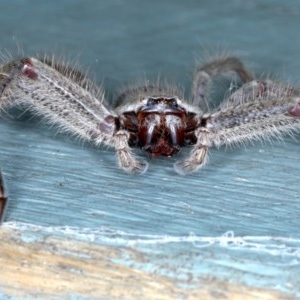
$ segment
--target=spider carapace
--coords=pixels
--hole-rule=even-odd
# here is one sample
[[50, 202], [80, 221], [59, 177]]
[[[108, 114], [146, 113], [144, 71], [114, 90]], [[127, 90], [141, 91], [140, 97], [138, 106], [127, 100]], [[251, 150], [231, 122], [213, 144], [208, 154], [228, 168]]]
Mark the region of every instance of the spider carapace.
[[151, 154], [151, 156], [156, 157], [161, 155], [169, 157], [179, 152], [182, 147], [189, 145], [195, 144], [197, 140], [195, 136], [195, 129], [199, 124], [199, 118], [196, 113], [187, 112], [185, 108], [181, 105], [180, 99], [173, 97], [155, 97], [153, 96], [148, 98], [144, 101], [144, 105], [140, 107], [137, 111], [128, 111], [121, 114], [119, 119], [121, 124], [120, 125], [122, 128], [130, 132], [129, 145], [133, 147], [137, 146]]

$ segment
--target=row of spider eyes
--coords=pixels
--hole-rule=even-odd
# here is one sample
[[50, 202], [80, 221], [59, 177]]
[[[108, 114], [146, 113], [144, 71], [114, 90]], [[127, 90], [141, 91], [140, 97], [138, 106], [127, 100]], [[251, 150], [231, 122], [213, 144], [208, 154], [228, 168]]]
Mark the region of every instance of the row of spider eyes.
[[153, 107], [155, 105], [159, 104], [161, 102], [166, 102], [169, 106], [176, 107], [174, 108], [178, 107], [178, 103], [176, 98], [153, 98], [151, 97], [147, 99], [147, 104], [146, 102], [147, 107]]

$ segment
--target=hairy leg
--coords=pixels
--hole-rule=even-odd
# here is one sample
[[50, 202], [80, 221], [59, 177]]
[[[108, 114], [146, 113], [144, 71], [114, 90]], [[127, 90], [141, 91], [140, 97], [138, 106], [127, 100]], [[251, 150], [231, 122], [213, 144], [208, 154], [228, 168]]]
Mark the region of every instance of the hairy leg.
[[59, 130], [66, 131], [86, 141], [90, 141], [98, 145], [102, 143], [113, 147], [116, 149], [120, 167], [130, 173], [138, 172], [142, 173], [146, 170], [147, 166], [146, 162], [141, 162], [135, 159], [128, 145], [128, 133], [122, 131], [118, 131], [118, 126], [116, 120], [118, 116], [103, 104], [104, 96], [103, 92], [80, 72], [59, 64], [53, 61], [47, 60], [41, 61], [34, 58], [22, 58], [0, 67], [0, 109], [4, 109], [12, 105], [24, 104], [24, 105], [51, 125], [57, 125]]
[[103, 142], [109, 145], [112, 137], [112, 132], [101, 131], [101, 124], [107, 117], [112, 116], [111, 112], [103, 103], [104, 94], [99, 89], [96, 91], [95, 86], [78, 72], [66, 67], [59, 67], [55, 64], [49, 65], [35, 58], [22, 58], [0, 67], [0, 108], [4, 109], [9, 106], [22, 104], [51, 125], [57, 125], [59, 130], [66, 131], [84, 140], [95, 142], [97, 145]]
[[175, 169], [179, 174], [183, 175], [195, 172], [206, 163], [208, 149], [214, 145], [218, 147], [222, 145], [241, 144], [255, 140], [268, 140], [271, 138], [281, 139], [284, 134], [300, 133], [300, 95], [299, 90], [290, 88], [272, 81], [253, 81], [246, 84], [222, 104], [216, 112], [204, 114], [201, 119], [201, 126], [196, 132], [197, 142], [186, 159], [175, 164]]
[[7, 204], [7, 197], [5, 193], [5, 190], [4, 183], [1, 171], [0, 169], [0, 225], [3, 221], [5, 216], [5, 211]]
[[[281, 139], [284, 134], [300, 133], [300, 97], [272, 97], [263, 101], [251, 101], [237, 106], [222, 110], [212, 114], [203, 115], [202, 124], [206, 126], [197, 131], [198, 141], [192, 150], [188, 158], [176, 164], [175, 169], [178, 173], [183, 175], [197, 171], [206, 162], [207, 151], [210, 146], [214, 145], [218, 147], [222, 145], [242, 144], [246, 142], [258, 140], [268, 140], [271, 138]], [[206, 127], [207, 133], [204, 134]]]
[[193, 79], [192, 94], [192, 104], [201, 108], [202, 111], [205, 112], [209, 110], [209, 99], [210, 90], [213, 80], [218, 76], [238, 75], [243, 82], [247, 82], [253, 80], [253, 77], [250, 72], [246, 69], [244, 65], [238, 58], [232, 57], [225, 57], [207, 63], [197, 68]]
[[254, 101], [266, 101], [271, 98], [286, 98], [294, 96], [300, 95], [300, 90], [284, 84], [275, 81], [269, 80], [254, 80], [244, 84], [244, 85], [232, 94], [222, 102], [219, 106], [219, 108], [224, 109], [224, 108], [233, 107], [247, 102]]
[[215, 132], [214, 144], [218, 146], [222, 145], [239, 144], [255, 140], [268, 140], [272, 138], [282, 139], [284, 134], [288, 134], [299, 133], [300, 129], [300, 100], [299, 96], [282, 96], [278, 97], [274, 97], [266, 98], [261, 101], [249, 101], [236, 106], [221, 110], [205, 118], [206, 126]]

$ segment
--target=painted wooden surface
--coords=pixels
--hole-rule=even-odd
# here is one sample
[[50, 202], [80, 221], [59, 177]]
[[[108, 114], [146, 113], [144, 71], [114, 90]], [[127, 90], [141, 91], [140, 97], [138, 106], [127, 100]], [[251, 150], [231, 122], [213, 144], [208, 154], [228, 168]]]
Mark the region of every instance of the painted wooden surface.
[[[43, 237], [42, 230], [24, 231], [3, 227], [0, 231], [1, 247], [0, 264], [7, 267], [1, 269], [0, 279], [1, 283], [0, 299], [118, 299], [218, 299], [245, 300], [260, 299], [265, 300], [294, 299], [285, 294], [269, 290], [252, 288], [241, 285], [230, 284], [226, 281], [221, 281], [209, 276], [205, 276], [198, 278], [190, 278], [184, 285], [180, 279], [172, 278], [137, 269], [133, 267], [121, 265], [117, 260], [131, 259], [145, 264], [144, 257], [132, 249], [119, 247], [115, 248], [97, 245], [93, 243], [85, 243], [74, 240], [67, 240], [54, 234]], [[41, 235], [35, 240], [31, 239], [38, 234]], [[14, 298], [6, 298], [4, 294], [9, 295]]]
[[[172, 164], [187, 152], [171, 159], [149, 159], [149, 170], [144, 176], [130, 176], [117, 169], [113, 150], [105, 148], [98, 149], [48, 128], [38, 120], [14, 110], [11, 118], [5, 113], [0, 121], [0, 165], [3, 172], [10, 200], [4, 224], [0, 231], [0, 299], [88, 299], [93, 298], [161, 299], [287, 299], [300, 297], [300, 273], [299, 190], [300, 174], [299, 137], [231, 149], [212, 149], [209, 164], [197, 174], [182, 178], [174, 172]], [[298, 1], [226, 1], [226, 5], [219, 1], [145, 1], [142, 6], [139, 1], [61, 1], [60, 5], [47, 1], [34, 2], [25, 0], [6, 3], [1, 8], [1, 50], [16, 53], [16, 44], [21, 44], [24, 53], [31, 55], [42, 52], [61, 53], [71, 59], [80, 55], [76, 60], [91, 71], [106, 89], [109, 99], [121, 88], [146, 76], [155, 81], [159, 76], [184, 87], [188, 98], [195, 59], [224, 48], [238, 55], [258, 74], [269, 73], [276, 78], [298, 85], [300, 65], [299, 52], [300, 5]]]

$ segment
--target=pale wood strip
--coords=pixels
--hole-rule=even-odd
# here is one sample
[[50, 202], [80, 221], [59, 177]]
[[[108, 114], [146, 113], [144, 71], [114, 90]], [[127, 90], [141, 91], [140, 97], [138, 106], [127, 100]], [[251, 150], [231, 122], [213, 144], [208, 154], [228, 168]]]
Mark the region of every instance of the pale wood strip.
[[35, 242], [25, 242], [20, 231], [14, 229], [2, 227], [0, 231], [0, 293], [19, 299], [68, 299], [75, 295], [80, 295], [89, 299], [187, 299], [196, 300], [215, 299], [248, 300], [259, 299], [264, 300], [289, 299], [293, 298], [278, 292], [233, 285], [223, 281], [219, 281], [212, 278], [199, 278], [196, 282], [196, 287], [187, 289], [179, 285], [176, 279], [156, 275], [122, 265], [112, 261], [118, 258], [122, 259], [124, 251], [133, 259], [142, 262], [144, 258], [133, 249], [104, 247], [90, 243], [85, 243], [42, 234]]

